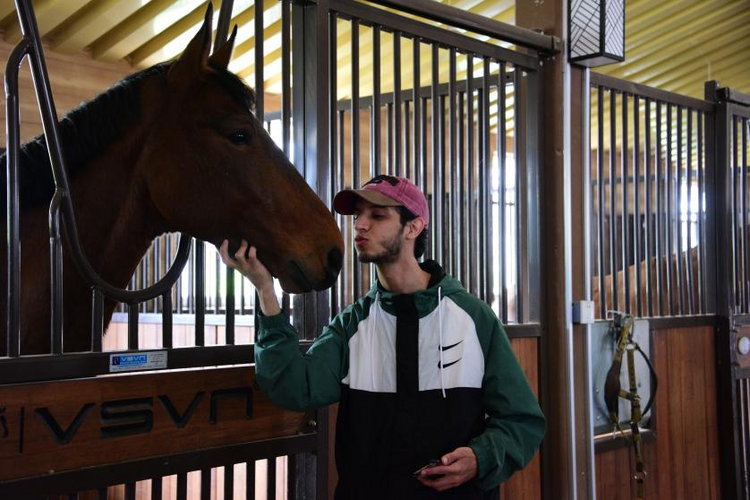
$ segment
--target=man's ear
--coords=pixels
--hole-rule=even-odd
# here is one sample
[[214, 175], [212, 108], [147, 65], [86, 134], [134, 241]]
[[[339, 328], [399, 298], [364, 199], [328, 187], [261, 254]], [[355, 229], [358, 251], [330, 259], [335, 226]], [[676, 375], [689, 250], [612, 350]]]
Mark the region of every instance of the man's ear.
[[412, 239], [416, 239], [421, 233], [425, 229], [425, 225], [424, 220], [420, 217], [416, 217], [418, 218], [413, 219], [407, 223], [408, 227], [407, 238]]

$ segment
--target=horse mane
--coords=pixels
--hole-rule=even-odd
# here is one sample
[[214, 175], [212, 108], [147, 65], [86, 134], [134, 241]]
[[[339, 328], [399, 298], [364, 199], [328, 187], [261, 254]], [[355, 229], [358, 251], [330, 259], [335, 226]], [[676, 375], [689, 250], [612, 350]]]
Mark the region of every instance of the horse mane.
[[[70, 182], [80, 175], [94, 158], [98, 156], [111, 144], [119, 139], [141, 115], [140, 98], [144, 80], [152, 76], [165, 78], [172, 63], [168, 62], [156, 65], [126, 77], [91, 100], [83, 103], [65, 115], [58, 123], [59, 135]], [[45, 136], [41, 134], [21, 147], [19, 158], [19, 190], [22, 209], [32, 208], [50, 201], [55, 191], [55, 186]], [[255, 102], [254, 93], [240, 78], [225, 69], [211, 65], [210, 78], [214, 79], [237, 101], [252, 111]], [[4, 151], [0, 156], [0, 198], [2, 205], [1, 211], [5, 213], [7, 192], [5, 188], [7, 176], [6, 155]]]

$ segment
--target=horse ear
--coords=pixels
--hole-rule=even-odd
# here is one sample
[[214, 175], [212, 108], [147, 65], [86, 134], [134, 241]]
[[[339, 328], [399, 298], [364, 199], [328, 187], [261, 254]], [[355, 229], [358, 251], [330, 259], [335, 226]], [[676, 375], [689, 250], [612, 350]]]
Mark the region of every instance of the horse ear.
[[169, 73], [169, 81], [176, 83], [182, 81], [186, 81], [199, 72], [206, 66], [211, 43], [213, 7], [210, 1], [207, 7], [203, 25], [189, 43], [179, 59], [172, 64]]
[[235, 25], [228, 40], [225, 42], [210, 56], [209, 61], [213, 65], [225, 69], [227, 68], [232, 55], [233, 47], [237, 31], [237, 25]]

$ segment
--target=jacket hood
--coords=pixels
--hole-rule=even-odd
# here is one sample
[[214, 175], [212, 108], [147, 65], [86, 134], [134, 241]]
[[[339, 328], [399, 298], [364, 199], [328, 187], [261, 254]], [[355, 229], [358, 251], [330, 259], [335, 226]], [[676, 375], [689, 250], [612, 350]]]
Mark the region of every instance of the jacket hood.
[[[438, 301], [438, 288], [442, 298], [465, 291], [463, 287], [458, 280], [447, 274], [439, 264], [433, 260], [427, 260], [420, 264], [420, 267], [431, 275], [430, 283], [427, 289], [418, 291], [412, 294], [420, 318], [425, 316], [430, 313], [437, 307]], [[382, 308], [387, 312], [395, 315], [394, 297], [399, 296], [384, 288], [377, 278], [376, 281], [366, 295], [372, 301], [378, 300]]]

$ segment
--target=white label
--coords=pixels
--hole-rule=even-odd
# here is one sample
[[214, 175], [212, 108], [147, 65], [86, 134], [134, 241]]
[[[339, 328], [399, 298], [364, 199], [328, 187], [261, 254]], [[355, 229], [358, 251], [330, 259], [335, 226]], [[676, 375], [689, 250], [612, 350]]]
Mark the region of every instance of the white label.
[[119, 372], [139, 370], [163, 369], [167, 368], [167, 351], [154, 351], [152, 352], [146, 352], [123, 354], [112, 354], [110, 357], [109, 369], [110, 373], [115, 372]]

